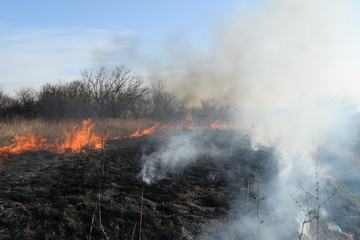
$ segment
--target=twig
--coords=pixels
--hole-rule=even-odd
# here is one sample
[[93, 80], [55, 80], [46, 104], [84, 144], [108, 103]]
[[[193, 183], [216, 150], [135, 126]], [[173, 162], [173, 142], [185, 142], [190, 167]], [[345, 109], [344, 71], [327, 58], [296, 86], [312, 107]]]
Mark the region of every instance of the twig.
[[247, 230], [246, 232], [247, 226], [246, 228], [247, 222], [247, 214], [249, 203], [250, 186], [250, 180], [248, 180], [247, 183], [247, 197], [246, 201], [245, 214], [245, 234], [244, 239], [246, 240], [247, 238]]
[[101, 185], [102, 182], [100, 181], [99, 187], [98, 200], [98, 214], [100, 227], [106, 239], [109, 239], [109, 237], [108, 237], [106, 232], [102, 224], [101, 211]]
[[104, 176], [104, 164], [106, 156], [106, 147], [105, 145], [107, 137], [107, 133], [106, 131], [103, 135], [102, 139], [103, 143], [101, 162], [101, 166], [102, 170], [101, 178], [99, 182], [97, 196], [97, 204], [93, 213], [91, 226], [89, 234], [88, 239], [91, 240], [91, 237], [94, 226], [96, 214], [97, 211], [98, 213], [98, 215], [100, 228], [106, 239], [109, 240], [109, 238], [106, 232], [102, 223], [101, 203], [101, 193], [102, 179]]
[[310, 196], [314, 198], [315, 200], [316, 198], [316, 196], [305, 189], [306, 188], [300, 187], [304, 192], [305, 194]]
[[339, 184], [334, 190], [334, 192], [321, 204], [320, 205], [321, 208], [329, 199], [333, 197], [341, 186], [341, 184]]
[[314, 240], [317, 240], [319, 238], [320, 226], [320, 207], [321, 209], [320, 202], [319, 184], [318, 171], [318, 163], [315, 159], [315, 169], [316, 187], [316, 191], [317, 209], [317, 216], [316, 221], [317, 223], [315, 227], [316, 235]]
[[[102, 223], [101, 208], [101, 194], [102, 178], [99, 183], [98, 192], [98, 213], [100, 228], [104, 235], [107, 240], [109, 239], [105, 230]], [[102, 139], [102, 145], [103, 143], [102, 152], [102, 160], [101, 158], [102, 166], [102, 177], [103, 179], [105, 174], [104, 169], [106, 154], [106, 142], [108, 133], [107, 129], [103, 134]]]
[[[302, 206], [300, 202], [297, 200], [290, 194], [291, 199], [298, 205], [300, 209], [306, 213], [306, 215], [304, 221], [303, 220], [301, 231], [298, 237], [299, 240], [301, 240], [304, 234], [304, 232], [305, 224], [310, 223], [310, 225], [312, 221], [316, 220], [315, 231], [316, 229], [314, 240], [319, 239], [320, 233], [320, 210], [323, 205], [328, 202], [328, 200], [332, 198], [336, 193], [340, 187], [342, 185], [339, 185], [335, 188], [333, 193], [327, 197], [327, 199], [321, 203], [320, 202], [320, 196], [319, 185], [320, 187], [317, 169], [317, 161], [316, 163], [315, 171], [316, 185], [316, 196], [315, 196], [308, 191], [303, 188], [300, 188], [305, 192], [306, 198], [305, 197], [306, 203], [306, 209]], [[308, 195], [315, 198], [317, 203], [316, 210], [311, 210], [310, 207]]]
[[95, 208], [95, 210], [93, 214], [92, 219], [91, 226], [88, 238], [88, 240], [91, 240], [91, 237], [94, 225], [96, 213], [97, 208]]
[[259, 240], [260, 238], [260, 218], [259, 216], [260, 212], [259, 207], [260, 209], [260, 192], [259, 179], [257, 182], [257, 221], [258, 219], [257, 224], [257, 239]]
[[298, 237], [299, 240], [301, 240], [303, 235], [304, 235], [304, 230], [305, 224], [310, 223], [316, 218], [314, 217], [308, 220], [307, 221], [305, 216], [305, 219], [302, 224], [302, 228], [299, 236]]
[[102, 170], [102, 176], [104, 176], [105, 175], [104, 170], [105, 161], [106, 157], [106, 144], [108, 137], [108, 130], [105, 130], [104, 134], [103, 132], [102, 141], [102, 151], [103, 149], [102, 154], [101, 164]]
[[138, 224], [135, 224], [132, 234], [131, 240], [135, 239], [134, 238], [135, 231], [136, 229], [136, 225]]
[[297, 204], [300, 209], [306, 213], [308, 213], [308, 211], [302, 206], [300, 202], [293, 197], [292, 194], [289, 194], [291, 199]]
[[144, 188], [144, 184], [142, 188], [141, 204], [140, 218], [139, 229], [139, 240], [141, 240], [142, 228], [142, 222], [143, 206], [143, 202]]

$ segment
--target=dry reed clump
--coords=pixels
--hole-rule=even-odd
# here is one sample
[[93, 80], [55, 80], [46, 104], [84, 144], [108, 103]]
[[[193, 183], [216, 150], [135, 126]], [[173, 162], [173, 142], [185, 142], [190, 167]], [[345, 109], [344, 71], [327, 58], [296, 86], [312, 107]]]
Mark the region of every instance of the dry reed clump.
[[30, 132], [35, 132], [40, 135], [54, 135], [49, 133], [52, 132], [59, 128], [56, 127], [56, 123], [52, 122], [45, 122], [44, 120], [38, 119], [31, 120], [19, 119], [13, 119], [10, 121], [4, 122], [0, 122], [0, 143], [2, 144], [6, 144], [8, 143], [10, 139], [14, 138], [16, 136], [23, 136]]
[[154, 125], [156, 123], [152, 120], [146, 119], [116, 119], [111, 118], [107, 119], [96, 119], [92, 121], [96, 124], [95, 130], [101, 133], [107, 132], [108, 134], [108, 138], [111, 139], [121, 138], [128, 137], [139, 129], [146, 129]]
[[[0, 146], [9, 144], [11, 139], [17, 136], [23, 136], [31, 132], [44, 137], [50, 141], [60, 137], [64, 137], [66, 133], [71, 131], [76, 126], [81, 125], [82, 120], [64, 120], [50, 121], [39, 119], [28, 120], [22, 119], [15, 119], [8, 122], [0, 122]], [[108, 139], [122, 138], [130, 135], [138, 129], [145, 129], [155, 123], [153, 121], [144, 119], [137, 120], [121, 119], [97, 119], [91, 121], [95, 124], [94, 133], [108, 133]]]

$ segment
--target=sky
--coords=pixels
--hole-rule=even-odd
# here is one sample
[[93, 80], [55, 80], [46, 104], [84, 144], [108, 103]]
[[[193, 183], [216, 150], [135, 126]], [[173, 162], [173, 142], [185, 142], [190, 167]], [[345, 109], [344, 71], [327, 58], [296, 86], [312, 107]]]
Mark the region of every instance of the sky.
[[20, 0], [2, 2], [0, 10], [0, 88], [12, 92], [21, 87], [33, 87], [38, 88], [46, 82], [54, 82], [76, 78], [82, 70], [89, 69], [102, 65], [110, 65], [123, 64], [145, 75], [152, 71], [162, 71], [163, 65], [155, 62], [166, 61], [166, 45], [189, 44], [203, 48], [210, 47], [214, 29], [223, 20], [237, 17], [241, 14], [251, 10], [260, 0], [194, 1], [187, 0], [173, 1], [157, 0], [153, 1], [139, 0], [135, 1], [125, 0], [109, 0], [101, 1], [91, 0], [61, 1]]

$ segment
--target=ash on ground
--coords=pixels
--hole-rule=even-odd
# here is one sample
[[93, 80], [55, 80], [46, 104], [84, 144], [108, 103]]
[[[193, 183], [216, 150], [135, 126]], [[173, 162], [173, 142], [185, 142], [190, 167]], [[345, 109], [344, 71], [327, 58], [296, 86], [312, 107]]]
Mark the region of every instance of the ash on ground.
[[[265, 147], [253, 150], [247, 138], [228, 130], [208, 130], [194, 135], [200, 139], [193, 144], [207, 144], [223, 150], [224, 154], [215, 156], [202, 153], [196, 155], [196, 159], [178, 171], [163, 171], [162, 176], [151, 184], [144, 183], [140, 174], [143, 167], [143, 155], [157, 151], [166, 139], [167, 135], [178, 134], [181, 130], [163, 131], [154, 135], [128, 139], [108, 141], [105, 150], [91, 151], [81, 154], [57, 154], [44, 151], [29, 152], [3, 160], [1, 165], [0, 182], [0, 239], [140, 239], [185, 239], [218, 239], [227, 231], [227, 239], [244, 239], [244, 233], [250, 239], [266, 239], [261, 234], [261, 225], [265, 220], [276, 225], [276, 220], [267, 215], [267, 210], [259, 207], [260, 201], [267, 201], [261, 193], [267, 184], [276, 184], [277, 166], [271, 149]], [[359, 212], [352, 202], [337, 194], [328, 203], [339, 210], [333, 218], [342, 218], [342, 231], [352, 233], [355, 239], [359, 238], [360, 230]], [[256, 215], [261, 208], [259, 235], [237, 229], [235, 224], [243, 215]], [[296, 226], [290, 230], [289, 236], [297, 238]]]

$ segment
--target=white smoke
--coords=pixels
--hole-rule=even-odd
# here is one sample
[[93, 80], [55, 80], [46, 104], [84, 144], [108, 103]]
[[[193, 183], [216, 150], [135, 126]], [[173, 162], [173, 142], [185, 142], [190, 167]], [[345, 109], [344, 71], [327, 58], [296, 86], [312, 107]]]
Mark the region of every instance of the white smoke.
[[246, 15], [242, 14], [238, 19], [231, 19], [222, 23], [216, 32], [213, 51], [205, 54], [196, 52], [193, 48], [188, 50], [182, 49], [186, 58], [176, 59], [173, 65], [188, 69], [175, 87], [175, 89], [193, 101], [209, 97], [218, 98], [228, 102], [236, 101], [243, 109], [252, 110], [275, 110], [292, 108], [301, 99], [314, 98], [321, 96], [359, 96], [360, 89], [359, 76], [360, 48], [358, 44], [360, 40], [359, 15], [357, 11], [360, 7], [355, 1], [349, 0], [340, 1], [336, 0], [273, 0], [267, 1], [256, 9]]
[[176, 136], [171, 137], [168, 142], [164, 145], [160, 146], [159, 150], [148, 155], [143, 155], [142, 159], [144, 163], [141, 171], [141, 175], [144, 182], [150, 184], [161, 179], [165, 177], [167, 172], [174, 172], [182, 170], [185, 166], [192, 162], [196, 161], [197, 152], [196, 147], [194, 143], [193, 138], [191, 134], [181, 134]]
[[[319, 146], [326, 146], [330, 152], [335, 152], [339, 146], [350, 146], [358, 136], [358, 127], [354, 124], [360, 93], [360, 29], [359, 6], [354, 0], [275, 0], [268, 1], [246, 16], [242, 16], [234, 22], [224, 22], [218, 31], [213, 52], [187, 60], [188, 71], [176, 89], [194, 100], [206, 97], [214, 97], [230, 102], [236, 102], [241, 108], [243, 118], [233, 120], [248, 122], [251, 134], [252, 145], [255, 150], [258, 145], [269, 145], [275, 148], [275, 156], [278, 160], [279, 173], [276, 185], [264, 191], [268, 197], [265, 203], [273, 219], [262, 223], [262, 233], [268, 239], [289, 239], [287, 233], [279, 230], [279, 226], [284, 229], [292, 229], [295, 221], [300, 226], [304, 219], [302, 210], [288, 195], [298, 200], [304, 199], [304, 192], [301, 188], [311, 191], [316, 190], [318, 181], [323, 181], [324, 172], [332, 166], [327, 166], [326, 160], [318, 165], [319, 169], [315, 171], [311, 150]], [[152, 182], [154, 165], [149, 163], [149, 159], [170, 170], [181, 168], [195, 159], [194, 146], [180, 138], [170, 142], [156, 153], [145, 157], [145, 166], [143, 170], [144, 181]], [[255, 215], [252, 220], [248, 219], [246, 226], [242, 220], [233, 225], [243, 229], [253, 229], [257, 220]], [[339, 172], [347, 159], [338, 158], [334, 164]], [[325, 195], [320, 195], [321, 200], [327, 199]], [[222, 237], [226, 240], [226, 232]]]
[[167, 136], [165, 141], [162, 142], [158, 150], [148, 155], [146, 154], [142, 155], [143, 166], [140, 174], [144, 182], [151, 184], [164, 178], [167, 173], [174, 173], [179, 172], [188, 165], [195, 162], [199, 156], [218, 157], [224, 155], [223, 151], [212, 144], [205, 144], [203, 137], [202, 130], [195, 131], [191, 131], [177, 132], [177, 135], [171, 135]]

